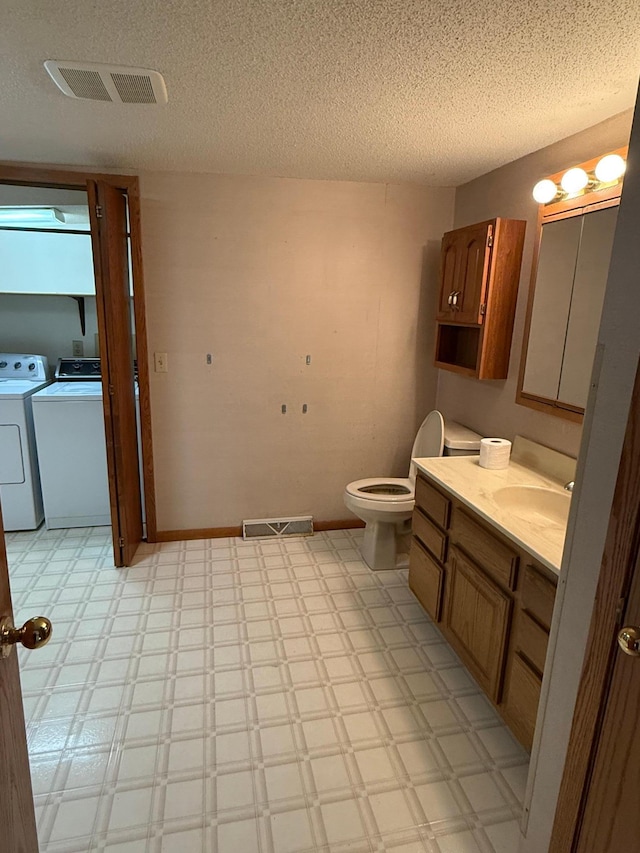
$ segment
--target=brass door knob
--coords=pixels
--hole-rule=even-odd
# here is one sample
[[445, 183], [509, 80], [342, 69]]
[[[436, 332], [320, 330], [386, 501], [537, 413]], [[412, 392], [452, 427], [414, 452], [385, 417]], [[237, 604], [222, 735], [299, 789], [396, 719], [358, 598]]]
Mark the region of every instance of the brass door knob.
[[42, 647], [49, 641], [52, 631], [52, 624], [46, 617], [38, 616], [27, 620], [21, 628], [15, 628], [12, 617], [4, 617], [0, 622], [0, 652], [3, 657], [7, 657], [15, 644], [20, 643], [27, 649], [36, 649]]
[[623, 652], [632, 656], [640, 656], [640, 629], [635, 626], [622, 627], [618, 634], [618, 643]]

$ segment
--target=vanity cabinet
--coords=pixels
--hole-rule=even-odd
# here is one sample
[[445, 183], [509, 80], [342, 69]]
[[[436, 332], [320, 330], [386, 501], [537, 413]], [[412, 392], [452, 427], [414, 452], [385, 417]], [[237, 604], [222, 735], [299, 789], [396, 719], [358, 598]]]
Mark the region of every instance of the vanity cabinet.
[[530, 751], [532, 744], [557, 583], [555, 576], [528, 553], [499, 533], [469, 508], [420, 473], [416, 482], [416, 502], [413, 516], [409, 574], [409, 585], [419, 601], [436, 623], [521, 743]]
[[446, 233], [442, 239], [440, 281], [436, 337], [436, 366], [469, 375], [479, 379], [505, 379], [507, 374], [525, 230], [525, 221], [497, 218]]

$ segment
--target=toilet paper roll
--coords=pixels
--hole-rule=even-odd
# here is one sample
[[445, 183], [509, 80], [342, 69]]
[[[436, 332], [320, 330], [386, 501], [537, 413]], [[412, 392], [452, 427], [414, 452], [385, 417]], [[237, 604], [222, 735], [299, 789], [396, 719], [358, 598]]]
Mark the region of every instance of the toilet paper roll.
[[479, 465], [484, 468], [496, 470], [508, 468], [511, 449], [511, 442], [507, 440], [499, 438], [482, 438], [480, 444], [480, 454]]

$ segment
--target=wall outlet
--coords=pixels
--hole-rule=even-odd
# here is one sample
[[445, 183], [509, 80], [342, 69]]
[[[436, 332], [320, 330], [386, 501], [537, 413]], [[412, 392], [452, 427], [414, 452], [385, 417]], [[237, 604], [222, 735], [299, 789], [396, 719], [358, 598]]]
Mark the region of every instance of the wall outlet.
[[168, 357], [167, 353], [159, 352], [154, 352], [154, 367], [156, 373], [168, 373]]
[[72, 353], [73, 357], [82, 357], [84, 354], [84, 344], [82, 340], [72, 340]]

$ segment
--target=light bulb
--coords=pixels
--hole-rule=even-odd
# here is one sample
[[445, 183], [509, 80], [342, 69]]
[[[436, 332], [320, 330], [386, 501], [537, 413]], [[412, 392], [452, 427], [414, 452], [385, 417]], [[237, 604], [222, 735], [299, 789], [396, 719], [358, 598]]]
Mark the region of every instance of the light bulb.
[[533, 189], [533, 199], [540, 204], [545, 204], [554, 199], [557, 194], [557, 186], [551, 179], [543, 179], [536, 184]]
[[602, 158], [595, 167], [595, 175], [598, 180], [603, 183], [607, 183], [615, 181], [621, 177], [624, 173], [626, 168], [625, 160], [618, 154], [611, 154]]
[[577, 167], [569, 169], [562, 177], [561, 182], [562, 189], [569, 194], [577, 193], [583, 189], [588, 185], [589, 181], [588, 175], [584, 169]]

